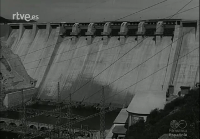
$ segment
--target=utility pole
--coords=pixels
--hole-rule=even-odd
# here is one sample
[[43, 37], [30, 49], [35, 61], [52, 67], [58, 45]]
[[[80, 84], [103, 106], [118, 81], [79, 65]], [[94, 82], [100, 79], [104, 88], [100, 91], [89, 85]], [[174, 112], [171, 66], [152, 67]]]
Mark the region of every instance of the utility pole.
[[102, 86], [102, 97], [101, 102], [100, 117], [100, 139], [105, 139], [105, 97], [104, 90], [104, 86]]
[[72, 106], [71, 101], [71, 93], [70, 91], [69, 98], [68, 111], [68, 127], [69, 135], [69, 139], [72, 139], [73, 138], [72, 134], [72, 130], [71, 117], [71, 104]]
[[[71, 119], [72, 115], [71, 109], [72, 107], [72, 91], [74, 91], [74, 86], [73, 83], [69, 90], [69, 100], [67, 114], [68, 112], [68, 119], [67, 124], [68, 126], [67, 127], [69, 135], [68, 137], [70, 137], [67, 139], [74, 139], [72, 128], [72, 123]], [[73, 73], [72, 73], [70, 78], [72, 79], [73, 76], [74, 70]]]
[[57, 99], [58, 103], [58, 106], [57, 106], [59, 110], [59, 113], [58, 118], [56, 122], [57, 129], [56, 127], [56, 129], [58, 133], [58, 139], [60, 136], [60, 128], [59, 127], [61, 119], [60, 117], [61, 115], [61, 108], [60, 104], [61, 106], [60, 101], [60, 85], [58, 81], [58, 86], [57, 87], [58, 91], [57, 89], [58, 93], [58, 97], [57, 95], [58, 99], [57, 97], [58, 101]]
[[24, 99], [24, 95], [23, 88], [21, 91], [22, 103], [23, 114], [22, 115], [22, 119], [21, 123], [22, 121], [22, 126], [24, 130], [23, 137], [21, 138], [25, 138], [27, 126], [26, 119], [26, 107]]

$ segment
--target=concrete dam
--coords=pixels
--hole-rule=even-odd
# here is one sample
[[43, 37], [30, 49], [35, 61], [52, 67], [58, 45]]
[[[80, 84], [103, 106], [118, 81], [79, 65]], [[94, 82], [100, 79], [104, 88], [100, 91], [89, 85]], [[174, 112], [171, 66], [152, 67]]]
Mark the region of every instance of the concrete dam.
[[[178, 94], [180, 90], [180, 86], [194, 86], [199, 80], [199, 25], [197, 21], [187, 21], [186, 20], [152, 20], [133, 22], [112, 22], [90, 23], [32, 23], [16, 24], [14, 23], [1, 25], [1, 45], [4, 50], [2, 54], [7, 60], [11, 68], [11, 72], [17, 72], [9, 78], [12, 73], [6, 70], [5, 66], [1, 63], [3, 79], [11, 80], [7, 85], [7, 91], [30, 87], [29, 80], [35, 87], [25, 92], [25, 98], [27, 101], [34, 96], [41, 100], [57, 101], [58, 95], [58, 82], [60, 86], [60, 97], [62, 101], [68, 101], [70, 93], [72, 101], [93, 104], [99, 104], [102, 96], [102, 86], [105, 86], [105, 104], [121, 107], [128, 106], [128, 112], [147, 114], [154, 108], [162, 108], [166, 101], [166, 94], [169, 85], [174, 85], [174, 94]], [[21, 98], [20, 91], [11, 91], [4, 97], [4, 105], [7, 107], [21, 103]], [[21, 77], [23, 81], [18, 84], [11, 84]], [[21, 74], [18, 69], [24, 69]]]

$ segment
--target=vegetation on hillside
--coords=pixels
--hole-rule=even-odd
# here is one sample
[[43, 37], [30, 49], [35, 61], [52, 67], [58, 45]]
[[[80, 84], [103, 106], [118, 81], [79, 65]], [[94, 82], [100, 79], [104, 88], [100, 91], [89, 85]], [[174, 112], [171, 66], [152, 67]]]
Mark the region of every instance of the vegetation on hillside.
[[[165, 105], [164, 109], [160, 110], [158, 109], [154, 109], [147, 118], [146, 122], [142, 121], [137, 122], [135, 125], [131, 126], [127, 132], [126, 137], [126, 139], [157, 139], [164, 134], [169, 134], [170, 132], [169, 130], [171, 129], [170, 122], [174, 120], [178, 121], [182, 120], [186, 121], [187, 125], [184, 129], [187, 133], [187, 139], [199, 139], [199, 89], [195, 89], [197, 90], [191, 90], [188, 94], [183, 97], [180, 97]], [[183, 136], [182, 139], [184, 139]]]

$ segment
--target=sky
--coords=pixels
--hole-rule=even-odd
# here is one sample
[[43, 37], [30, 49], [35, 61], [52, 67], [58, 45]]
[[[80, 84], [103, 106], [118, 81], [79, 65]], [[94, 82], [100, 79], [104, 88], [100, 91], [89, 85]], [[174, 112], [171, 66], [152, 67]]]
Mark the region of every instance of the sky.
[[[158, 5], [139, 12], [137, 12], [152, 5], [165, 0], [1, 0], [1, 6], [0, 10], [1, 16], [12, 20], [12, 15], [16, 13], [23, 14], [38, 15], [39, 18], [38, 22], [93, 22], [110, 21], [114, 21], [122, 17], [121, 22], [122, 21], [133, 21], [153, 19], [158, 19], [165, 18], [175, 13], [191, 0], [168, 0]], [[172, 18], [176, 19], [195, 20], [199, 20], [199, 7], [191, 10], [177, 15]], [[199, 0], [193, 0], [190, 4], [185, 7], [180, 12], [191, 8], [199, 5]], [[133, 12], [134, 14], [125, 18], [122, 18], [126, 16], [132, 14]]]

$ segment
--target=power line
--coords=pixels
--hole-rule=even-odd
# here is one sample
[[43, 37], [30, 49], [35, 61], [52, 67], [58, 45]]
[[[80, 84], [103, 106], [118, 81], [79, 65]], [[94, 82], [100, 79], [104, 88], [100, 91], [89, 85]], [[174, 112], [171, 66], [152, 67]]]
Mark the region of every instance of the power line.
[[[164, 67], [153, 73], [141, 80], [139, 82], [147, 78], [156, 73], [162, 69], [168, 66], [168, 65]], [[138, 83], [137, 81], [136, 83], [128, 87], [128, 88]], [[195, 50], [197, 49], [199, 48], [195, 48]], [[194, 50], [193, 49], [193, 51], [194, 51]], [[186, 56], [186, 55], [185, 54], [185, 56]], [[182, 57], [181, 56], [181, 58], [182, 58]], [[178, 60], [179, 60], [179, 59], [178, 58]], [[170, 64], [169, 63], [169, 65], [170, 65]], [[127, 88], [126, 87], [126, 89], [127, 89]], [[124, 91], [124, 90], [123, 89], [123, 91]]]
[[[150, 59], [165, 49], [171, 45], [171, 44], [167, 46], [158, 52], [154, 55], [150, 57], [150, 58], [146, 60], [142, 63], [137, 66], [124, 74], [112, 82], [108, 85], [106, 86], [108, 86], [117, 81], [118, 80], [132, 71], [136, 68], [138, 67], [149, 60]], [[98, 90], [98, 91], [94, 93], [90, 96], [84, 99], [84, 101], [91, 97], [100, 91], [102, 90]], [[185, 34], [184, 35], [180, 37], [176, 40], [171, 43], [173, 43], [177, 41], [185, 35], [187, 34], [187, 33]], [[188, 34], [190, 31], [194, 30], [192, 29], [189, 31], [188, 30]], [[168, 65], [170, 65], [169, 63]], [[64, 106], [63, 108], [65, 108]]]
[[200, 6], [195, 6], [191, 8], [190, 8], [178, 13], [179, 14], [186, 12], [199, 7]]
[[[73, 91], [73, 94], [77, 91], [77, 89], [74, 93]], [[197, 6], [196, 5], [196, 7], [197, 7]], [[188, 11], [188, 10], [187, 9], [187, 11]], [[79, 89], [80, 89], [80, 88], [79, 87]]]
[[[98, 4], [93, 5], [79, 11], [76, 11], [77, 14], [78, 12], [82, 12], [83, 10], [85, 11], [86, 10], [96, 6], [97, 5], [107, 2], [107, 0], [104, 1], [101, 1], [100, 3], [97, 3]], [[35, 52], [46, 48], [43, 48], [30, 53], [34, 53]], [[52, 46], [58, 44], [59, 42], [55, 44], [49, 45], [49, 46]], [[24, 44], [31, 44], [31, 42], [30, 43], [24, 43]], [[22, 56], [26, 56], [27, 54], [21, 56], [19, 56], [22, 57]], [[67, 40], [70, 40], [71, 38], [69, 38], [70, 39], [64, 40], [67, 41]], [[70, 15], [69, 13], [68, 15]], [[63, 40], [61, 42], [63, 42]], [[74, 12], [73, 13], [74, 14]], [[71, 13], [72, 14], [72, 13]], [[18, 45], [18, 44], [17, 45]], [[48, 46], [47, 46], [48, 47]], [[29, 54], [29, 53], [28, 53]]]
[[[127, 87], [121, 91], [111, 96], [106, 99], [105, 100], [109, 99], [115, 96], [116, 95], [117, 95], [122, 92], [136, 84], [146, 79], [155, 74], [161, 70], [167, 67], [175, 62], [176, 62], [181, 59], [183, 58], [194, 51], [200, 48], [198, 47], [195, 48], [184, 55], [180, 57], [176, 60], [165, 66], [150, 74], [139, 81], [138, 81], [135, 83]], [[100, 112], [89, 116], [87, 117], [92, 118], [96, 116], [100, 115]], [[111, 109], [113, 110], [109, 110], [105, 111], [105, 113], [110, 112], [114, 110], [117, 110], [115, 109]], [[84, 118], [86, 119], [79, 119], [81, 120], [77, 122], [79, 122], [87, 119], [89, 118]], [[66, 125], [61, 125], [64, 126]]]
[[121, 91], [115, 94], [114, 95], [107, 98], [105, 100], [109, 99], [115, 96], [116, 95], [121, 93], [127, 89], [131, 87], [144, 80], [155, 74], [161, 70], [165, 68], [174, 63], [183, 58], [197, 49], [199, 49], [199, 47], [197, 47], [195, 48], [189, 52], [182, 56], [178, 59], [163, 67], [154, 72], [140, 80], [141, 81], [138, 81], [135, 83], [127, 87]]
[[187, 3], [180, 9], [174, 14], [168, 18], [172, 18], [173, 17], [183, 9], [193, 1], [194, 0], [191, 0]]
[[[123, 90], [119, 92], [120, 93], [127, 89], [140, 82], [144, 80], [153, 75], [161, 70], [174, 63], [175, 62], [176, 62], [186, 56], [191, 53], [197, 49], [199, 49], [199, 47], [196, 48], [184, 55], [180, 58], [176, 60], [173, 62], [172, 62], [169, 64], [154, 72], [146, 77], [135, 83], [129, 86]], [[117, 93], [117, 94], [118, 94], [119, 93]], [[115, 93], [115, 95], [116, 95], [116, 94]], [[112, 96], [111, 95], [111, 97], [112, 97]], [[107, 99], [108, 99], [108, 98], [107, 97]]]
[[[61, 97], [60, 90], [60, 84], [59, 81], [57, 87], [58, 97], [57, 95], [58, 99], [57, 97], [58, 101], [57, 99], [58, 103], [57, 109], [59, 109], [59, 113], [56, 123], [57, 126], [59, 126], [61, 122], [61, 116], [60, 118], [61, 114], [61, 105], [60, 101]], [[60, 137], [60, 132], [61, 134], [60, 129], [60, 128], [55, 129], [58, 131], [58, 137]]]
[[[27, 54], [19, 56], [20, 57], [22, 57], [32, 53], [36, 52], [40, 50], [42, 50], [46, 48], [51, 46], [56, 45], [63, 42], [71, 39], [73, 37], [71, 37], [67, 39], [63, 41], [63, 40], [59, 42], [58, 42], [55, 44], [49, 45], [43, 48], [39, 49]], [[199, 7], [200, 6], [197, 6], [193, 7], [178, 13], [175, 15], [180, 14], [186, 12]], [[39, 60], [37, 60], [26, 63], [23, 64], [29, 64], [29, 63], [41, 60], [42, 59], [37, 59]], [[72, 49], [72, 50], [64, 52], [63, 53], [69, 52], [75, 50], [75, 49]], [[82, 45], [84, 46], [80, 46], [82, 47], [89, 46], [87, 45]], [[10, 59], [14, 59], [16, 58], [12, 58]], [[170, 15], [169, 17], [171, 17]], [[99, 42], [101, 42], [100, 40]], [[97, 41], [96, 43], [98, 43]], [[28, 42], [27, 44], [29, 44]], [[92, 44], [94, 44], [93, 42]], [[79, 48], [75, 48], [77, 49]], [[57, 53], [56, 55], [58, 55]], [[47, 56], [46, 58], [48, 58]], [[10, 60], [9, 58], [8, 60]]]
[[24, 132], [22, 136], [23, 139], [25, 138], [27, 126], [26, 115], [26, 106], [24, 98], [24, 93], [22, 88], [21, 92], [22, 106], [23, 112], [22, 116], [23, 116], [21, 120], [22, 126], [23, 129], [24, 127]]
[[[55, 56], [58, 55], [72, 51], [78, 49], [82, 47], [88, 46], [89, 45], [84, 45], [82, 46], [81, 46], [77, 48], [66, 51], [61, 53], [55, 54]], [[43, 58], [40, 59], [25, 63], [23, 63], [24, 65], [27, 64], [34, 62], [39, 61], [42, 59], [45, 59], [51, 57], [51, 56]], [[177, 14], [181, 14], [182, 13], [193, 9], [198, 7], [200, 6], [196, 6], [192, 8], [191, 8], [176, 14], [177, 16]], [[28, 70], [33, 69], [45, 66], [49, 65], [48, 64], [46, 65], [38, 66], [33, 68], [25, 69]], [[106, 49], [99, 51], [98, 52], [99, 52], [111, 49], [122, 45], [117, 45], [117, 46]], [[67, 59], [70, 60], [82, 57], [82, 56], [78, 56], [80, 57], [75, 57], [71, 59]], [[68, 60], [63, 60], [65, 61], [56, 62], [55, 65], [56, 63], [60, 63]], [[92, 43], [92, 44], [102, 42], [100, 41], [96, 42]], [[38, 51], [44, 49], [44, 48], [40, 49], [35, 51]], [[13, 67], [21, 66], [22, 65], [17, 65]], [[94, 53], [90, 53], [90, 54], [97, 53], [97, 52], [92, 52]], [[171, 17], [172, 16], [169, 16], [165, 18]], [[132, 41], [133, 42], [128, 42], [130, 43], [134, 42]], [[127, 44], [129, 43], [124, 43]], [[62, 40], [61, 42], [63, 42]], [[54, 45], [56, 45], [55, 43]], [[31, 53], [33, 53], [32, 51]], [[30, 54], [29, 52], [28, 54]], [[84, 56], [86, 55], [82, 55]], [[14, 59], [13, 57], [12, 59]]]
[[101, 97], [101, 102], [100, 117], [100, 139], [105, 139], [105, 97], [104, 86], [102, 86], [102, 97], [101, 95], [102, 99]]
[[[161, 50], [159, 51], [155, 54], [150, 57], [149, 58], [138, 65], [124, 74], [119, 77], [107, 85], [105, 86], [108, 86], [115, 82], [126, 75], [131, 72], [137, 68], [151, 59], [161, 52], [165, 49], [170, 46], [174, 43], [181, 39], [181, 38], [192, 31], [193, 30], [192, 28], [189, 32], [183, 35], [174, 41], [170, 44], [165, 47]], [[91, 97], [96, 94], [100, 91], [102, 90], [98, 90], [98, 91], [94, 93], [90, 96], [85, 99], [85, 100]]]
[[[176, 60], [165, 66], [152, 73], [139, 81], [138, 81], [135, 83], [129, 86], [123, 90], [119, 92], [118, 93], [113, 95], [114, 96], [110, 96], [109, 98], [106, 99], [109, 99], [120, 93], [134, 85], [146, 79], [155, 74], [161, 70], [167, 67], [177, 61], [183, 58], [197, 49], [199, 49], [199, 47], [198, 47], [196, 48], [195, 48], [191, 51], [182, 56]], [[81, 119], [77, 122], [83, 121], [89, 118], [92, 118], [99, 115], [101, 113], [97, 113], [92, 115], [91, 115], [86, 118], [82, 119]], [[105, 113], [110, 112], [114, 110], [117, 110], [115, 109], [111, 109], [113, 110], [109, 110], [105, 111]], [[66, 124], [60, 126], [62, 126], [62, 127], [66, 125]]]
[[[88, 84], [86, 83], [89, 83], [91, 80], [88, 82], [85, 83], [87, 84], [85, 84], [79, 88], [79, 89], [74, 92], [73, 93], [73, 94], [78, 91], [78, 90], [86, 85]], [[113, 62], [110, 66], [109, 65], [106, 69], [109, 67], [114, 63], [117, 61]], [[126, 52], [123, 56], [122, 54], [122, 57], [120, 57], [121, 59], [124, 55], [128, 54]], [[93, 79], [99, 75], [98, 73], [97, 76], [93, 77]], [[132, 50], [134, 47], [133, 48], [129, 50], [128, 52], [130, 52], [130, 50]], [[143, 41], [139, 42], [142, 43], [144, 40], [144, 38]], [[147, 38], [146, 36], [145, 40], [146, 39]], [[104, 72], [105, 70], [105, 69], [103, 70]], [[86, 97], [85, 101], [87, 99]], [[99, 92], [98, 90], [97, 92]], [[182, 9], [182, 8], [181, 7], [181, 9]], [[177, 14], [178, 14], [178, 13], [177, 12]], [[137, 45], [136, 44], [136, 46], [137, 46]], [[118, 58], [118, 60], [119, 60], [119, 59]], [[101, 71], [101, 73], [102, 73], [102, 72]], [[127, 74], [127, 73], [126, 72], [126, 74]], [[93, 95], [94, 95], [94, 94], [93, 93]]]
[[143, 11], [158, 5], [163, 3], [169, 0], [165, 0], [160, 2], [159, 2], [150, 6], [140, 10], [136, 12], [130, 14], [126, 16], [120, 18], [114, 21], [117, 21], [125, 18], [136, 14]]
[[[193, 1], [194, 0], [191, 0], [187, 3], [180, 9], [174, 14], [168, 18], [172, 18], [173, 17], [183, 9]], [[166, 67], [166, 71], [164, 79], [162, 88], [163, 88], [165, 81], [167, 73], [167, 69]], [[168, 59], [167, 65], [168, 65], [171, 51], [172, 45], [171, 46]]]
[[[142, 11], [146, 10], [157, 5], [161, 4], [162, 2], [159, 2], [155, 4], [145, 8], [139, 11], [137, 11], [137, 14]], [[62, 40], [61, 42], [57, 42], [56, 44], [49, 45], [41, 49], [34, 51], [35, 52], [46, 48], [51, 46], [56, 45], [63, 42]], [[72, 39], [71, 38], [73, 37], [70, 37], [70, 38], [65, 41]], [[26, 54], [19, 57], [25, 56], [28, 55]], [[163, 2], [166, 1], [167, 1], [169, 0], [164, 0]], [[87, 46], [89, 45], [84, 45]], [[130, 14], [129, 16], [131, 16]], [[116, 19], [115, 21], [117, 21]], [[31, 53], [33, 53], [32, 51]], [[29, 52], [28, 54], [30, 54]], [[135, 14], [136, 14], [136, 13], [135, 12]], [[15, 58], [14, 57], [14, 59], [15, 59]]]
[[[182, 39], [184, 35], [185, 36], [187, 34], [186, 32], [186, 34], [181, 36], [181, 37], [174, 41], [169, 45], [167, 46], [163, 49], [152, 56], [137, 66], [131, 70], [127, 72], [115, 80], [113, 82], [109, 83], [110, 84], [106, 86], [108, 86], [120, 79], [121, 78], [129, 73], [135, 69], [149, 60], [159, 53], [163, 51], [165, 49], [170, 46], [172, 46], [172, 44], [180, 39]], [[169, 17], [171, 18], [175, 15], [179, 13], [179, 11], [180, 11], [190, 3], [194, 0], [191, 0], [179, 10], [174, 14], [171, 16]], [[97, 91], [96, 93], [92, 94], [92, 96], [100, 91], [101, 90]], [[188, 34], [190, 32], [189, 30]], [[167, 65], [169, 64], [168, 62]], [[86, 98], [87, 99], [90, 97]], [[171, 49], [170, 50], [171, 52]]]
[[[91, 8], [96, 6], [97, 5], [107, 2], [107, 0], [103, 1], [101, 1], [101, 2], [94, 5], [88, 7], [79, 11], [76, 11], [76, 13], [81, 12], [84, 10], [84, 11]], [[19, 57], [25, 56], [25, 57], [30, 53], [26, 54]], [[55, 45], [57, 45], [59, 42], [55, 44], [52, 44], [52, 46]], [[65, 41], [72, 39], [70, 38], [65, 40], [64, 40]], [[39, 50], [33, 51], [35, 52], [41, 50], [40, 48]], [[24, 64], [28, 64], [30, 62], [26, 63], [22, 63]], [[41, 59], [37, 60], [35, 61], [40, 61]], [[31, 45], [31, 41], [30, 43], [26, 43], [29, 44]], [[61, 42], [62, 44], [63, 40]], [[48, 42], [47, 40], [46, 42]], [[44, 49], [43, 47], [42, 49]], [[31, 53], [33, 53], [32, 51]], [[74, 12], [73, 13], [74, 15]], [[69, 13], [69, 15], [70, 15], [70, 14]], [[18, 44], [17, 43], [17, 45], [18, 45]], [[48, 46], [47, 45], [47, 47], [48, 47]], [[33, 62], [34, 62], [34, 61], [33, 60]]]
[[129, 50], [116, 60], [103, 70], [95, 76], [90, 80], [84, 84], [76, 90], [74, 90], [76, 91], [71, 94], [74, 94], [79, 90], [89, 83], [90, 82], [95, 78], [105, 71], [106, 70], [113, 65], [119, 60], [127, 54], [137, 46], [143, 42], [146, 38], [149, 38], [147, 37], [144, 39], [134, 47]]
[[[138, 81], [135, 83], [129, 86], [123, 90], [118, 93], [120, 93], [134, 85], [148, 78], [161, 70], [167, 67], [177, 61], [183, 58], [194, 51], [200, 47], [198, 47], [189, 52], [184, 55], [176, 60], [167, 65], [152, 73], [139, 81]], [[101, 113], [97, 113], [89, 116], [91, 118], [95, 116], [97, 116]], [[113, 111], [114, 110], [107, 110], [109, 111], [105, 111], [105, 113]], [[87, 118], [83, 119], [79, 120], [81, 121], [88, 119]], [[115, 95], [118, 95], [116, 94], [114, 95], [109, 98], [116, 96]], [[61, 125], [62, 127], [66, 125], [65, 123], [65, 125]]]
[[[106, 70], [119, 60], [131, 51], [137, 46], [143, 42], [146, 38], [149, 38], [147, 37], [144, 39], [134, 47], [129, 50], [116, 60], [107, 67], [102, 71], [95, 76], [90, 80], [84, 84], [76, 90], [74, 90], [76, 91], [71, 94], [73, 94], [77, 92], [79, 90], [90, 82], [95, 78]], [[176, 12], [174, 15], [176, 14], [180, 14]], [[185, 4], [188, 5], [188, 4], [189, 3]], [[182, 7], [181, 9], [183, 9]], [[180, 11], [179, 9], [178, 11]], [[185, 8], [185, 5], [184, 6]], [[159, 27], [158, 26], [158, 28], [159, 28]], [[157, 31], [157, 28], [156, 29]], [[120, 44], [120, 46], [121, 46], [121, 45]]]

